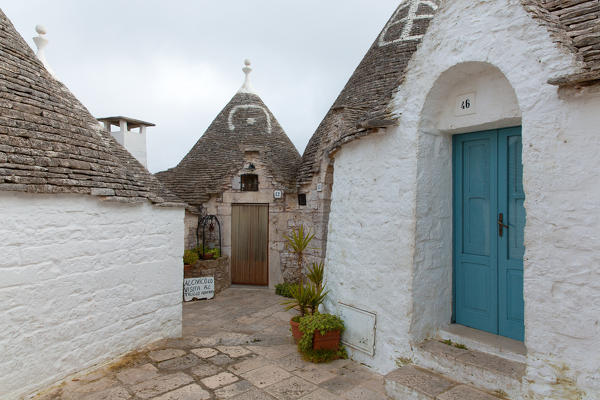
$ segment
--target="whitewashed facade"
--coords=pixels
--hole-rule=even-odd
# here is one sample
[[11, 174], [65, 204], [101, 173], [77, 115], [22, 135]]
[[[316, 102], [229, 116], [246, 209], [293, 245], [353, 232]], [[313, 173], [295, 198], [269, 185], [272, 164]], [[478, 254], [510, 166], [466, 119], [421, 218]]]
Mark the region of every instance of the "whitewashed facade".
[[[580, 65], [572, 51], [557, 44], [544, 25], [537, 23], [518, 0], [486, 1], [458, 0], [441, 4], [420, 45], [407, 66], [405, 79], [394, 96], [392, 111], [398, 118], [397, 126], [383, 129], [341, 147], [334, 155], [334, 180], [328, 231], [326, 269], [330, 295], [326, 308], [338, 311], [340, 301], [377, 314], [374, 356], [352, 349], [352, 357], [384, 374], [407, 362], [420, 363], [414, 347], [426, 338], [434, 338], [452, 322], [452, 135], [522, 125], [523, 184], [526, 198], [524, 277], [526, 372], [521, 387], [503, 388], [513, 398], [542, 399], [595, 399], [600, 397], [600, 301], [600, 244], [596, 230], [600, 223], [598, 156], [600, 149], [600, 88], [596, 85], [559, 88], [548, 83], [549, 78], [574, 73]], [[476, 111], [462, 116], [456, 102], [464, 95], [472, 96]]]
[[40, 195], [0, 192], [1, 248], [3, 256], [0, 262], [0, 346], [3, 350], [0, 360], [0, 391], [2, 398], [13, 399], [52, 384], [67, 376], [106, 362], [151, 342], [164, 338], [181, 336], [182, 322], [181, 304], [183, 279], [181, 256], [183, 252], [183, 208], [157, 207], [146, 203], [130, 204], [102, 201], [96, 198], [73, 195]]

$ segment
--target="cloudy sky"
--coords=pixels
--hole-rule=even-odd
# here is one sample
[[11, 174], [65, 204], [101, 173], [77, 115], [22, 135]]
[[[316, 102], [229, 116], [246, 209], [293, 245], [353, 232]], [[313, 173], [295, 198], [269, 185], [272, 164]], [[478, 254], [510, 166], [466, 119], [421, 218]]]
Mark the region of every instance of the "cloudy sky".
[[245, 58], [251, 59], [254, 70], [252, 78], [254, 88], [274, 114], [301, 153], [318, 125], [363, 56], [401, 0], [308, 0], [300, 1], [278, 0], [101, 0], [3, 0], [1, 8], [32, 47], [36, 24], [43, 24], [48, 32], [47, 60], [59, 79], [68, 86], [96, 117], [122, 115], [153, 122], [158, 126], [149, 129], [148, 146], [149, 170], [156, 172], [176, 165], [189, 150], [243, 83], [242, 65]]

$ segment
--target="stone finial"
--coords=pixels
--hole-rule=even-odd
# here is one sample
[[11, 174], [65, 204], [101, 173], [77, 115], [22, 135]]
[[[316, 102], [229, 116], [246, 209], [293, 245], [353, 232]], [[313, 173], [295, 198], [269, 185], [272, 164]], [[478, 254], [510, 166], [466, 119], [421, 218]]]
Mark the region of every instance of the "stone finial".
[[44, 26], [37, 24], [35, 29], [39, 36], [34, 37], [33, 40], [37, 48], [36, 56], [42, 63], [48, 72], [53, 76], [55, 76], [54, 72], [49, 66], [45, 56], [45, 49], [48, 44], [48, 40], [45, 36], [47, 32]]
[[251, 65], [251, 61], [248, 59], [244, 60], [245, 67], [242, 69], [245, 75], [245, 80], [243, 86], [239, 89], [238, 93], [248, 93], [255, 94], [255, 92], [250, 81], [250, 77], [249, 76], [252, 71]]

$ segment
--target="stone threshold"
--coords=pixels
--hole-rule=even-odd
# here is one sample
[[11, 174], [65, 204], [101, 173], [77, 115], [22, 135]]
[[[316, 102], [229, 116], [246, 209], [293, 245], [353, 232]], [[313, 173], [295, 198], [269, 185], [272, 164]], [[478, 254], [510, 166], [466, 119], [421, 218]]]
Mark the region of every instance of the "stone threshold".
[[462, 384], [452, 380], [440, 374], [421, 368], [412, 365], [408, 365], [394, 371], [385, 376], [384, 380], [386, 392], [389, 397], [395, 400], [413, 399], [418, 400], [493, 400], [504, 399], [502, 395], [488, 393], [477, 389], [471, 386]]
[[450, 342], [446, 343], [436, 340], [427, 340], [415, 347], [413, 360], [416, 365], [446, 376], [450, 376], [454, 380], [480, 388], [490, 393], [497, 393], [510, 398], [518, 398], [522, 390], [522, 380], [526, 370], [526, 364], [492, 354], [469, 348], [462, 343]]
[[527, 351], [525, 343], [505, 337], [478, 330], [458, 324], [453, 324], [439, 331], [437, 337], [441, 340], [450, 340], [454, 343], [463, 344], [469, 349], [491, 354], [514, 361], [522, 363], [526, 363], [527, 357]]

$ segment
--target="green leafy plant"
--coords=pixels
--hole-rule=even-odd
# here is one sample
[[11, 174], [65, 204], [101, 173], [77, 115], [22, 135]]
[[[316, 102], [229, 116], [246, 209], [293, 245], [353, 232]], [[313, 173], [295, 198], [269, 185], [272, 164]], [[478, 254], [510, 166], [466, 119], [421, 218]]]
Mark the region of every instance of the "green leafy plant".
[[221, 256], [220, 251], [220, 249], [216, 248], [212, 249], [205, 247], [204, 250], [204, 254], [207, 255], [212, 255], [214, 259], [215, 258], [219, 258]]
[[321, 335], [325, 335], [327, 332], [339, 330], [341, 334], [345, 329], [343, 321], [336, 315], [316, 313], [314, 314], [305, 316], [300, 318], [299, 328], [303, 335], [298, 344], [299, 350], [307, 360], [314, 362], [324, 362], [339, 358], [348, 358], [345, 349], [341, 346], [336, 350], [313, 350], [313, 344], [314, 334], [317, 330]]
[[284, 297], [291, 298], [293, 297], [290, 292], [291, 288], [295, 286], [297, 286], [297, 284], [285, 282], [284, 283], [275, 285], [275, 290], [276, 294]]
[[199, 260], [198, 252], [197, 249], [189, 249], [184, 251], [183, 261], [185, 265], [192, 264], [193, 264]]
[[308, 268], [307, 278], [319, 289], [322, 289], [324, 286], [324, 262], [317, 263], [312, 263], [311, 267]]
[[299, 280], [302, 280], [302, 274], [304, 263], [305, 253], [310, 243], [315, 235], [309, 231], [305, 231], [304, 226], [300, 225], [298, 229], [293, 229], [290, 235], [284, 235], [284, 239], [286, 240], [286, 246], [290, 251], [291, 253], [295, 255], [297, 264], [297, 272], [299, 275]]

